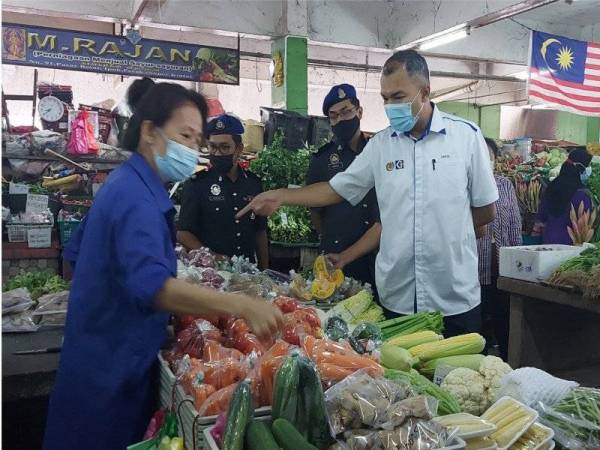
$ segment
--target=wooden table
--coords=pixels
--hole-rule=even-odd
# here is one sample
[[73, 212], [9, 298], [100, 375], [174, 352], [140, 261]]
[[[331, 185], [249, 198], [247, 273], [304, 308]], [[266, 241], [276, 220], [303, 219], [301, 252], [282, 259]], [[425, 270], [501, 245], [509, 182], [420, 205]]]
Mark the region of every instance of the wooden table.
[[600, 302], [586, 301], [582, 296], [534, 283], [501, 277], [498, 280], [498, 288], [510, 293], [510, 313], [509, 364], [513, 367], [522, 367], [526, 366], [537, 367], [559, 377], [574, 380], [589, 386], [600, 386]]

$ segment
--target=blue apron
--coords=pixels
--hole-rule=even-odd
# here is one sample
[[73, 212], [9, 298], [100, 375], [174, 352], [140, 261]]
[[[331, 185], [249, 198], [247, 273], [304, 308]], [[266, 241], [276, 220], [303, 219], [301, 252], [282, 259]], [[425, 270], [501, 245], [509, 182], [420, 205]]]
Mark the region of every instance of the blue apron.
[[122, 450], [128, 445], [140, 441], [156, 404], [157, 376], [156, 357], [166, 337], [168, 314], [154, 308], [154, 298], [167, 279], [176, 276], [174, 212], [173, 206], [158, 176], [140, 155], [136, 154], [111, 174], [99, 192], [87, 217], [70, 240], [64, 255], [75, 267], [69, 303], [63, 348], [55, 386], [50, 402], [43, 450]]

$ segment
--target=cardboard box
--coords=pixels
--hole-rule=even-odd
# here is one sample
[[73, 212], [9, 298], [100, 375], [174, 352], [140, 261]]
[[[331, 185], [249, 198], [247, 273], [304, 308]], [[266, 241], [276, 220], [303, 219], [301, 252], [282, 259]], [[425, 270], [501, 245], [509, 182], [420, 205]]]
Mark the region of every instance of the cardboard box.
[[508, 247], [500, 248], [500, 253], [499, 272], [500, 276], [518, 279], [533, 282], [540, 282], [545, 280], [565, 261], [579, 255], [586, 247], [552, 244], [554, 245], [539, 245]]

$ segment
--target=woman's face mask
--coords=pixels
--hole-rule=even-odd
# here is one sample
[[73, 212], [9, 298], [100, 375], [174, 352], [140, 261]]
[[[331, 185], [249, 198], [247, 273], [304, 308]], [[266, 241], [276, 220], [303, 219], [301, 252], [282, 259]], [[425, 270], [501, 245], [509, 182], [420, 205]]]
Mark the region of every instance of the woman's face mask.
[[198, 153], [194, 150], [167, 137], [165, 133], [160, 129], [158, 129], [159, 133], [166, 141], [166, 149], [164, 155], [154, 153], [154, 159], [160, 176], [163, 181], [178, 182], [184, 181], [191, 177], [194, 173], [198, 162]]
[[589, 177], [591, 176], [592, 172], [592, 167], [590, 166], [586, 166], [584, 172], [580, 174], [580, 177], [582, 182], [586, 182]]

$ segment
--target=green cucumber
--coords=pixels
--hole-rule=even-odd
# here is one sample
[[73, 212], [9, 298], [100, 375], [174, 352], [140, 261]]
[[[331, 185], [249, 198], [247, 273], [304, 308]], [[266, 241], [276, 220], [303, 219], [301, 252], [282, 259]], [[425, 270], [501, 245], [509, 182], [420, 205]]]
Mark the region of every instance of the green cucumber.
[[[319, 374], [313, 362], [306, 358], [302, 358], [300, 366], [301, 392], [302, 401], [304, 412], [303, 416], [307, 418], [306, 428], [306, 437], [309, 442], [322, 450], [327, 449], [332, 443], [326, 411], [325, 400], [321, 382]], [[298, 427], [298, 431], [304, 431]]]
[[246, 433], [247, 450], [281, 450], [267, 424], [264, 420], [253, 420], [248, 426]]
[[272, 411], [272, 415], [273, 419], [284, 418], [295, 424], [298, 418], [299, 411], [298, 408], [299, 400], [298, 392], [300, 380], [298, 360], [299, 356], [297, 352], [292, 352], [292, 354], [284, 361], [275, 378]]
[[272, 431], [277, 442], [283, 450], [318, 450], [315, 446], [311, 445], [298, 431], [290, 422], [282, 418], [278, 418], [273, 422]]
[[251, 387], [249, 380], [244, 380], [238, 384], [233, 394], [229, 407], [228, 414], [223, 443], [221, 450], [242, 450], [247, 426], [253, 415]]

